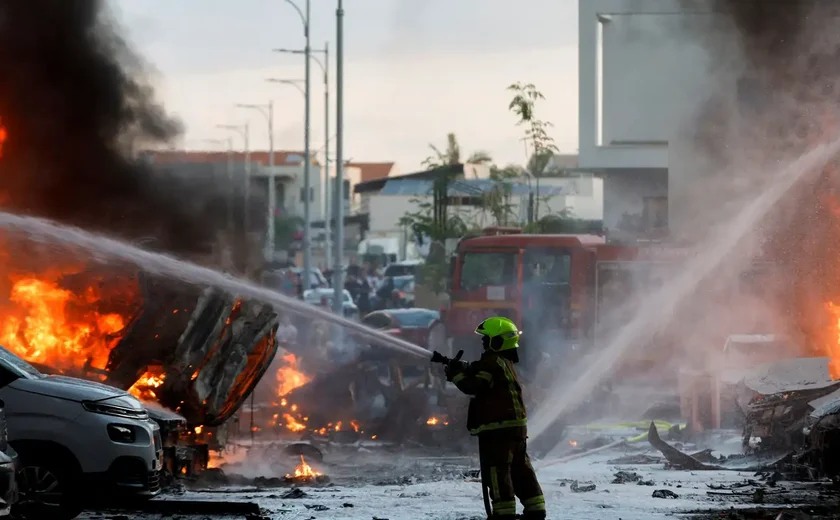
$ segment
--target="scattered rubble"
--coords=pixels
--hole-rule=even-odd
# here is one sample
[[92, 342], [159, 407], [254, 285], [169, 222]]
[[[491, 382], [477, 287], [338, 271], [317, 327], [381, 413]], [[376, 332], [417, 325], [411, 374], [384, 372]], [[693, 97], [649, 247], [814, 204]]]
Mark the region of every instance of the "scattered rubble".
[[679, 498], [679, 495], [667, 489], [659, 489], [652, 492], [652, 498], [669, 499], [674, 499]]
[[632, 472], [620, 471], [615, 474], [614, 478], [611, 483], [614, 484], [619, 484], [634, 483], [642, 481], [642, 477], [636, 473]]
[[570, 491], [577, 493], [590, 492], [596, 490], [596, 485], [591, 482], [580, 482], [576, 480], [570, 484]]

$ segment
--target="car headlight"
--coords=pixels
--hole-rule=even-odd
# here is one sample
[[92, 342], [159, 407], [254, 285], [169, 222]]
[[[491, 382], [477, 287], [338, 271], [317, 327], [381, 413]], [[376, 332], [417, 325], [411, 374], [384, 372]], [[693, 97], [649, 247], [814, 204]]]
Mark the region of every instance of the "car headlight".
[[148, 418], [148, 412], [145, 410], [139, 410], [121, 407], [93, 401], [82, 401], [82, 405], [85, 410], [94, 413], [119, 417], [143, 420]]
[[113, 442], [129, 444], [133, 444], [136, 439], [135, 429], [131, 425], [115, 424], [108, 424], [107, 429], [109, 437]]

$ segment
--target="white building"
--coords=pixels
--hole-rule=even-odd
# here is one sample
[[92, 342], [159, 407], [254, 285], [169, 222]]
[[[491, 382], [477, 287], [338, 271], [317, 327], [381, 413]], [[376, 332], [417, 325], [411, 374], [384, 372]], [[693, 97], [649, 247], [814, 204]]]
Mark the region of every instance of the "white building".
[[654, 234], [660, 228], [677, 224], [679, 212], [679, 193], [691, 172], [681, 164], [678, 137], [694, 113], [710, 93], [709, 57], [692, 31], [710, 20], [710, 11], [701, 1], [689, 3], [682, 0], [579, 0], [579, 167], [597, 173], [604, 178], [604, 223], [614, 237], [622, 234], [613, 232], [623, 229], [629, 234], [650, 232]]
[[[508, 201], [511, 219], [504, 224], [514, 226], [521, 226], [528, 221], [529, 194], [533, 192], [539, 200], [539, 216], [562, 215], [587, 220], [598, 221], [602, 220], [603, 180], [593, 177], [541, 179], [538, 188], [534, 180], [529, 184], [524, 181], [517, 181], [511, 184], [511, 195]], [[432, 203], [433, 179], [393, 178], [386, 180], [377, 191], [365, 194], [369, 226], [369, 237], [401, 237], [406, 231], [400, 224], [400, 220], [407, 214], [420, 211], [422, 203]], [[457, 216], [471, 226], [483, 227], [497, 225], [494, 215], [480, 207], [480, 197], [492, 189], [494, 182], [487, 179], [463, 179], [453, 182], [449, 190], [450, 204], [448, 209], [450, 216]]]

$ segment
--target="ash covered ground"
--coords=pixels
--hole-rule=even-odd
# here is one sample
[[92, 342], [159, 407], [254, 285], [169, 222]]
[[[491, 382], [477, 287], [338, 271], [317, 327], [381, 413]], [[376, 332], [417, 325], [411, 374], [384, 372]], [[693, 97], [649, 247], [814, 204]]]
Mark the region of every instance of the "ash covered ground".
[[[320, 485], [292, 485], [281, 482], [281, 477], [294, 468], [296, 457], [283, 455], [281, 445], [269, 445], [255, 448], [251, 456], [230, 457], [241, 461], [222, 466], [227, 479], [220, 479], [218, 474], [187, 484], [182, 492], [166, 495], [157, 500], [194, 500], [246, 502], [257, 504], [261, 510], [258, 516], [201, 514], [192, 518], [227, 519], [239, 518], [294, 519], [383, 519], [394, 520], [435, 519], [448, 520], [485, 518], [479, 482], [475, 473], [478, 461], [472, 456], [442, 456], [430, 450], [388, 447], [373, 442], [325, 450], [323, 462], [312, 462], [312, 468], [329, 476], [331, 482]], [[535, 463], [548, 503], [548, 518], [587, 520], [610, 518], [623, 520], [669, 518], [776, 518], [781, 511], [794, 516], [782, 518], [834, 518], [818, 514], [838, 505], [830, 483], [790, 483], [750, 471], [687, 471], [668, 469], [662, 457], [645, 439], [561, 463], [557, 460], [580, 454], [594, 445], [639, 434], [641, 429], [591, 432], [573, 449], [566, 440], [561, 451]], [[740, 432], [726, 432], [715, 436], [707, 446], [675, 443], [680, 448], [693, 451], [715, 444], [714, 454], [740, 453]], [[81, 519], [119, 518], [145, 520], [190, 516], [166, 514], [135, 514], [103, 511], [85, 513]], [[587, 435], [586, 429], [577, 429], [576, 435]]]

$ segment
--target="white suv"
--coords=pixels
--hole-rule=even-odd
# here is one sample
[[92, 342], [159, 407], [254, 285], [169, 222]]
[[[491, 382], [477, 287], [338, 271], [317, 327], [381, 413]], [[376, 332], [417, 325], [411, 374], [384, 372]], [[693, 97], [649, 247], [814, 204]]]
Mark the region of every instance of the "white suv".
[[75, 517], [87, 499], [124, 493], [136, 496], [152, 496], [160, 492], [160, 474], [163, 453], [159, 427], [150, 419], [147, 411], [141, 402], [126, 392], [103, 384], [62, 376], [44, 375], [28, 363], [0, 346], [0, 397], [5, 403], [9, 442], [19, 455], [18, 484], [21, 498], [15, 507], [29, 518], [33, 508], [42, 513], [39, 517], [57, 519]]

